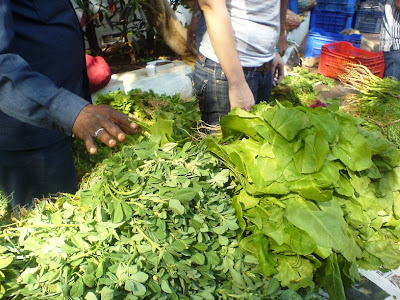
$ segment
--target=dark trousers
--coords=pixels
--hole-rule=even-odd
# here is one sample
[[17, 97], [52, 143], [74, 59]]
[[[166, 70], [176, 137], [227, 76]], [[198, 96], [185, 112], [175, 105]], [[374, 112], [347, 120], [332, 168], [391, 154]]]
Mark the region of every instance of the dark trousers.
[[400, 80], [400, 50], [393, 50], [393, 46], [389, 52], [383, 52], [384, 54], [385, 64], [385, 68], [384, 77], [386, 77], [390, 76], [395, 77], [399, 82]]
[[60, 192], [75, 193], [78, 186], [76, 172], [73, 158], [72, 141], [69, 136], [61, 141], [43, 148], [23, 151], [0, 151], [0, 187], [10, 201], [12, 208], [16, 208], [17, 206], [28, 207], [32, 205], [32, 199], [46, 197]]
[[[195, 70], [192, 76], [192, 83], [195, 95], [199, 101], [199, 103], [202, 119], [206, 123], [212, 125], [217, 125], [222, 117], [230, 112], [229, 89], [229, 85], [226, 77], [219, 63], [217, 63], [199, 54], [195, 67]], [[243, 71], [247, 83], [254, 96], [256, 105], [262, 101], [268, 102], [269, 101], [272, 89], [272, 73], [270, 69], [267, 73], [260, 71], [256, 71], [257, 68], [245, 68]]]

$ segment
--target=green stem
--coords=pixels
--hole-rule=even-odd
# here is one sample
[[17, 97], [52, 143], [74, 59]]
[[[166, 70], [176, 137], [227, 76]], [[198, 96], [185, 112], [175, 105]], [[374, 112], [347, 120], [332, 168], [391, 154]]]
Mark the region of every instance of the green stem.
[[89, 252], [84, 253], [71, 257], [71, 261], [77, 260], [84, 257], [89, 256], [94, 253], [100, 248], [101, 244], [102, 243], [98, 243], [94, 249], [89, 251]]
[[135, 225], [136, 230], [150, 243], [153, 247], [161, 251], [162, 249], [152, 240], [137, 226]]
[[105, 186], [108, 193], [109, 194], [110, 194], [113, 199], [119, 202], [121, 202], [120, 199], [115, 196], [111, 190], [109, 185], [107, 183]]
[[[57, 225], [53, 224], [43, 224], [39, 225], [25, 225], [24, 227], [20, 227], [12, 228], [5, 229], [5, 231], [19, 231], [24, 229], [35, 228], [52, 228], [71, 227], [78, 227], [81, 225], [77, 224], [61, 224]], [[8, 235], [5, 233], [1, 235], [0, 236], [0, 237], [4, 237]]]
[[138, 192], [138, 190], [139, 192], [141, 188], [140, 186], [131, 191], [127, 192], [120, 191], [116, 189], [111, 186], [108, 187], [115, 193], [119, 195], [128, 196], [130, 196]]

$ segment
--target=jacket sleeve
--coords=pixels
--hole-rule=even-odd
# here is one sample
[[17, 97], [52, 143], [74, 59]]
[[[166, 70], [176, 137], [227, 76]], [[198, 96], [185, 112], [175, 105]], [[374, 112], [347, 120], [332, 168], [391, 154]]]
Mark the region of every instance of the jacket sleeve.
[[39, 73], [32, 70], [27, 62], [20, 56], [9, 51], [10, 46], [14, 37], [14, 27], [12, 15], [10, 7], [10, 0], [1, 0], [0, 5], [0, 110], [8, 115], [28, 124], [49, 129], [57, 129], [69, 135], [72, 133], [72, 128], [76, 118], [80, 112], [89, 102], [84, 99], [65, 89], [57, 87], [49, 78]]

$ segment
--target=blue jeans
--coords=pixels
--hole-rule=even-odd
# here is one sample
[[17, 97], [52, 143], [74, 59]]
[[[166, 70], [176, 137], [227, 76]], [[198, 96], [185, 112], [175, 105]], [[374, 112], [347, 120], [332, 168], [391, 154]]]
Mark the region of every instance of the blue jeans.
[[2, 190], [11, 200], [12, 209], [18, 206], [32, 206], [32, 198], [41, 198], [58, 192], [75, 193], [78, 187], [76, 172], [74, 164], [72, 145], [72, 141], [70, 136], [60, 141], [44, 148], [22, 151], [0, 151], [0, 186]]
[[[229, 88], [227, 79], [219, 63], [217, 63], [205, 57], [201, 60], [198, 56], [192, 80], [195, 95], [199, 101], [199, 103], [202, 119], [206, 123], [212, 125], [217, 125], [222, 117], [230, 112]], [[256, 104], [262, 101], [268, 102], [270, 98], [272, 87], [272, 72], [270, 71], [265, 74], [260, 71], [252, 70], [250, 71], [244, 71], [245, 78], [254, 96]]]
[[385, 64], [385, 68], [384, 77], [392, 76], [393, 77], [400, 81], [400, 50], [393, 50], [393, 48], [388, 52], [383, 52], [384, 54]]

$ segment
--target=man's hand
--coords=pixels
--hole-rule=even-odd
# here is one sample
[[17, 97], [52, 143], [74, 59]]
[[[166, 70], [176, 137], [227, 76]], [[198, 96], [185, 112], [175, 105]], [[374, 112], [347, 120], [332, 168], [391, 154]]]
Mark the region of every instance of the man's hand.
[[229, 97], [231, 108], [231, 110], [236, 107], [239, 107], [247, 111], [250, 110], [255, 103], [254, 97], [246, 81], [245, 81], [239, 85], [230, 85], [229, 88]]
[[288, 48], [288, 44], [287, 37], [285, 33], [286, 32], [281, 32], [280, 36], [279, 37], [278, 42], [276, 46], [279, 50], [280, 57], [281, 56], [283, 56], [285, 52]]
[[[106, 105], [91, 105], [91, 104], [84, 107], [76, 119], [72, 129], [73, 134], [84, 141], [87, 151], [91, 154], [95, 154], [97, 151], [93, 138], [97, 138], [106, 145], [113, 148], [117, 143], [116, 139], [121, 142], [125, 140], [127, 134], [133, 134], [137, 133], [138, 125], [130, 121], [129, 120], [127, 115], [117, 111]], [[105, 129], [99, 131], [101, 128]], [[97, 136], [94, 135], [98, 132]]]
[[400, 9], [400, 0], [394, 0], [394, 4], [397, 9]]
[[276, 85], [279, 85], [284, 75], [284, 63], [279, 53], [276, 53], [275, 57], [272, 62], [272, 73], [273, 79]]

